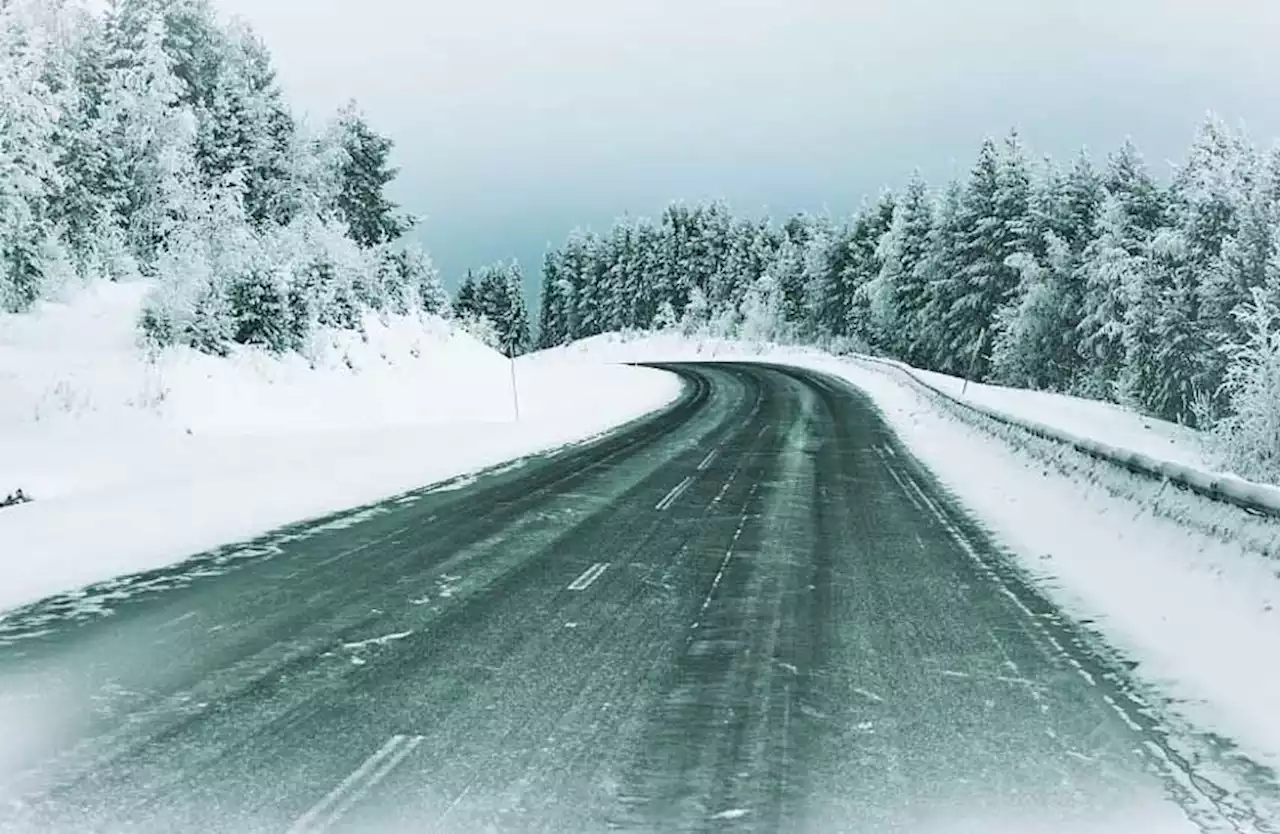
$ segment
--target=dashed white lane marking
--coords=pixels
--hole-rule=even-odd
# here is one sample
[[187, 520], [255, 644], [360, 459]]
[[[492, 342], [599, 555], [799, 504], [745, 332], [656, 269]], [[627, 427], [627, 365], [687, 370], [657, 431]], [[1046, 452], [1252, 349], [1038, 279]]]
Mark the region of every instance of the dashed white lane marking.
[[699, 464], [696, 469], [699, 471], [705, 471], [718, 455], [718, 450], [714, 449], [713, 448]]
[[586, 570], [568, 585], [567, 589], [574, 591], [581, 591], [586, 589], [598, 579], [601, 574], [608, 568], [609, 563], [599, 562], [594, 564]]
[[365, 796], [423, 742], [424, 736], [407, 736], [398, 734], [393, 736], [314, 806], [296, 821], [289, 829], [290, 834], [299, 834], [324, 831], [331, 826], [355, 804]]
[[872, 703], [879, 704], [884, 703], [884, 699], [880, 696], [864, 688], [854, 688], [852, 691], [859, 696]]
[[[759, 485], [755, 483], [750, 489], [744, 507], [743, 514], [706, 596], [703, 601], [699, 610], [699, 618], [704, 613], [710, 605], [714, 595], [718, 588], [735, 553], [735, 548], [745, 529], [751, 500], [755, 495]], [[695, 628], [700, 626], [700, 619], [693, 624]]]
[[408, 631], [393, 633], [360, 641], [344, 643], [343, 648], [350, 650], [356, 650], [374, 645], [385, 645], [393, 641], [404, 639], [412, 635], [413, 631], [408, 629]]
[[665, 497], [655, 505], [655, 510], [663, 511], [670, 507], [691, 484], [694, 479], [690, 476], [684, 479], [669, 491]]

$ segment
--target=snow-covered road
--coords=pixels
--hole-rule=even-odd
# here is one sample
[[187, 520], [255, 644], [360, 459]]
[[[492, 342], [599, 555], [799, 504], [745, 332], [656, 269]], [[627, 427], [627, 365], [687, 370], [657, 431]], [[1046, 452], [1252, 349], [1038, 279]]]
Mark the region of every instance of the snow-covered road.
[[1191, 761], [1125, 672], [1046, 599], [898, 440], [868, 399], [830, 376], [747, 365], [692, 367], [688, 392], [673, 408], [595, 443], [208, 554], [170, 569], [122, 580], [18, 612], [0, 668], [1, 715], [21, 715], [29, 733], [3, 736], [4, 759], [29, 766], [0, 779], [0, 828], [186, 830], [684, 831], [1157, 834], [1225, 830], [1260, 831], [1265, 795], [1218, 790], [1222, 761]]

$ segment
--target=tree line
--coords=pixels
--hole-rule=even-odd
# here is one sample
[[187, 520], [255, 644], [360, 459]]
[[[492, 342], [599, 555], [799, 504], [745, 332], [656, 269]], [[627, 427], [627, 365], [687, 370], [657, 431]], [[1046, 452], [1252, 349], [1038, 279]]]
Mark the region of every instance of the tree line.
[[679, 328], [691, 335], [857, 347], [900, 358], [917, 366], [1006, 385], [1071, 394], [1120, 403], [1157, 417], [1209, 430], [1227, 463], [1243, 475], [1280, 477], [1280, 148], [1262, 153], [1242, 134], [1211, 115], [1196, 133], [1190, 151], [1166, 181], [1153, 174], [1131, 141], [1114, 151], [1099, 167], [1084, 150], [1065, 164], [1031, 155], [1016, 132], [983, 143], [966, 177], [933, 188], [917, 173], [900, 189], [885, 192], [846, 218], [801, 213], [778, 223], [735, 215], [723, 201], [670, 205], [657, 220], [622, 218], [603, 234], [577, 230], [544, 257], [537, 343], [543, 348], [614, 330]]
[[530, 350], [533, 345], [530, 322], [523, 295], [523, 272], [515, 260], [508, 263], [498, 263], [475, 270], [468, 270], [457, 288], [452, 301], [452, 315], [463, 327], [486, 344], [511, 356], [520, 355]]
[[236, 344], [257, 344], [276, 351], [300, 349], [318, 327], [359, 328], [365, 311], [440, 312], [447, 301], [427, 254], [402, 240], [413, 221], [387, 198], [392, 143], [372, 130], [353, 103], [317, 129], [302, 123], [285, 101], [266, 47], [245, 24], [220, 21], [208, 0], [112, 0], [101, 13], [75, 0], [5, 0], [0, 7], [0, 310], [19, 313], [74, 282], [148, 280], [154, 285], [139, 325], [153, 345], [183, 344], [220, 355]]

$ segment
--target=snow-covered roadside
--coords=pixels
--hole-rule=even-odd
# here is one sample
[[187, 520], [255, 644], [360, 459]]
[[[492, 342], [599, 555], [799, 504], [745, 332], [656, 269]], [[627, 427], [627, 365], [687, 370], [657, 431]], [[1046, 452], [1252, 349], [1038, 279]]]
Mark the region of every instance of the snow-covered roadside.
[[0, 610], [128, 572], [145, 570], [285, 524], [334, 512], [596, 435], [674, 400], [680, 382], [663, 372], [539, 356], [517, 361], [520, 420], [515, 421], [509, 361], [438, 319], [368, 320], [366, 337], [333, 333], [311, 351], [311, 363], [247, 350], [225, 360], [176, 349], [149, 363], [135, 344], [134, 323], [144, 287], [107, 284], [80, 292], [64, 303], [43, 305], [32, 314], [0, 317], [0, 495], [21, 487], [34, 501], [0, 510]]
[[[1015, 442], [969, 425], [898, 378], [854, 361], [797, 349], [750, 350], [727, 343], [694, 344], [670, 335], [625, 342], [610, 336], [572, 346], [563, 350], [614, 361], [650, 361], [760, 359], [804, 366], [840, 376], [868, 393], [907, 445], [991, 531], [1039, 586], [1077, 621], [1089, 621], [1108, 644], [1138, 664], [1133, 674], [1150, 696], [1192, 727], [1234, 741], [1253, 761], [1280, 770], [1280, 670], [1273, 662], [1280, 639], [1280, 566], [1252, 544], [1280, 535], [1280, 525], [1253, 518], [1248, 536], [1224, 535], [1222, 522], [1200, 525], [1163, 516], [1141, 501], [1119, 498], [1099, 473], [1105, 464], [1070, 476]], [[1205, 506], [1205, 516], [1214, 516], [1219, 509]]]
[[992, 409], [1017, 419], [1042, 424], [1076, 436], [1086, 437], [1152, 457], [1207, 470], [1213, 465], [1205, 453], [1202, 437], [1194, 429], [1143, 415], [1113, 404], [1071, 396], [978, 383], [965, 384], [962, 378], [913, 368], [912, 373], [930, 385], [962, 400]]

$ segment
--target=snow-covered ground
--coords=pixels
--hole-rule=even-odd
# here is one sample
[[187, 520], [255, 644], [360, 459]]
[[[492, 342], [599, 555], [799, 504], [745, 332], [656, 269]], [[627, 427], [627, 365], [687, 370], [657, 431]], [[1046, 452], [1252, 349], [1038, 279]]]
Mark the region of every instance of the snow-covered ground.
[[[1280, 667], [1275, 662], [1280, 641], [1280, 565], [1250, 544], [1265, 538], [1280, 539], [1280, 525], [1253, 518], [1250, 537], [1223, 534], [1222, 509], [1201, 498], [1204, 516], [1215, 519], [1218, 529], [1164, 516], [1138, 500], [1117, 497], [1102, 476], [1071, 475], [1029, 452], [1028, 448], [969, 425], [891, 372], [880, 371], [866, 363], [793, 348], [751, 349], [725, 342], [694, 343], [670, 334], [626, 341], [610, 334], [560, 349], [563, 354], [613, 361], [653, 361], [759, 359], [805, 366], [840, 376], [868, 393], [906, 444], [987, 527], [1040, 587], [1078, 621], [1087, 622], [1108, 644], [1137, 665], [1133, 673], [1148, 696], [1194, 733], [1212, 733], [1234, 743], [1253, 761], [1280, 772]], [[1166, 427], [1120, 410], [1083, 401], [970, 386], [970, 393], [999, 408], [1113, 443], [1149, 437], [1148, 442], [1191, 456], [1194, 443]]]
[[602, 432], [676, 398], [680, 383], [664, 372], [563, 360], [553, 354], [522, 358], [516, 365], [521, 420], [515, 421], [509, 361], [439, 319], [368, 319], [365, 339], [353, 333], [330, 334], [312, 347], [309, 360], [246, 350], [226, 359], [171, 349], [150, 361], [137, 344], [134, 325], [145, 286], [100, 284], [24, 315], [0, 315], [0, 498], [19, 488], [35, 500], [0, 510], [0, 609], [132, 571], [147, 569], [291, 522], [344, 509]]
[[1085, 437], [1151, 457], [1209, 470], [1213, 465], [1205, 454], [1202, 438], [1194, 429], [1143, 415], [1110, 403], [1058, 394], [976, 383], [965, 386], [962, 378], [913, 368], [914, 374], [928, 384], [957, 398], [993, 409], [1014, 418], [1053, 427], [1074, 436]]

